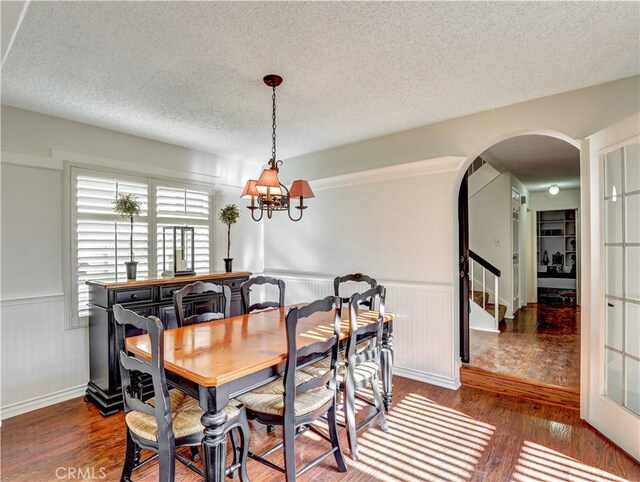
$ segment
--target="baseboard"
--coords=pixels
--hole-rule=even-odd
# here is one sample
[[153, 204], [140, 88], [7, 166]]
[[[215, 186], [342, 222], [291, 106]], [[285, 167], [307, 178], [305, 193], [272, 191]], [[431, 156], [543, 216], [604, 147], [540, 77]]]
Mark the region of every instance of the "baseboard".
[[4, 420], [16, 416], [78, 397], [83, 396], [87, 388], [86, 384], [74, 387], [24, 401], [5, 406], [0, 408], [0, 420]]
[[422, 372], [417, 370], [395, 366], [393, 368], [393, 374], [399, 376], [434, 385], [449, 389], [456, 390], [461, 386], [460, 379], [454, 379], [430, 373]]

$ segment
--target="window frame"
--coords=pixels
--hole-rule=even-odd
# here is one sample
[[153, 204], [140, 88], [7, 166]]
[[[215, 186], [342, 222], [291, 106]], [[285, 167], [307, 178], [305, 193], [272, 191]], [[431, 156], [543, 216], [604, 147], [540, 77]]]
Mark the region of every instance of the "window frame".
[[157, 186], [206, 192], [208, 196], [209, 211], [208, 220], [193, 220], [182, 218], [161, 217], [161, 224], [171, 223], [184, 224], [189, 224], [193, 221], [202, 226], [208, 224], [209, 248], [209, 271], [215, 264], [215, 234], [214, 227], [215, 205], [215, 185], [194, 181], [177, 180], [173, 178], [125, 170], [95, 167], [72, 163], [65, 163], [64, 167], [68, 174], [69, 182], [65, 183], [65, 203], [68, 207], [69, 211], [68, 221], [63, 228], [68, 241], [63, 244], [69, 248], [64, 250], [69, 254], [69, 259], [65, 261], [65, 270], [68, 274], [64, 278], [64, 284], [69, 287], [68, 306], [68, 317], [67, 328], [81, 328], [89, 326], [89, 316], [79, 316], [78, 303], [79, 292], [78, 287], [77, 266], [78, 246], [76, 230], [78, 219], [78, 213], [76, 202], [78, 176], [84, 176], [109, 179], [115, 179], [146, 184], [148, 191], [147, 199], [148, 209], [146, 220], [147, 225], [148, 277], [157, 277], [157, 230], [158, 226], [157, 205]]

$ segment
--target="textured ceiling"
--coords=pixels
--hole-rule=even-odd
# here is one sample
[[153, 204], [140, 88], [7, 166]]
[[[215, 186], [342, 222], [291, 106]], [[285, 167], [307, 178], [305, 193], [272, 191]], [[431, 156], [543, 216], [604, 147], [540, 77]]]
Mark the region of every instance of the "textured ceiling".
[[263, 74], [280, 73], [285, 79], [278, 96], [279, 158], [287, 158], [501, 106], [634, 75], [640, 73], [639, 2], [283, 2], [32, 2], [2, 69], [2, 103], [218, 154], [230, 159], [265, 162], [270, 154], [270, 93], [261, 81]]
[[580, 153], [577, 148], [564, 141], [551, 137], [539, 135], [527, 135], [510, 138], [495, 145], [483, 153], [489, 155], [487, 160], [492, 164], [497, 162], [498, 166], [510, 171], [531, 191], [540, 191], [547, 190], [552, 184], [556, 184], [562, 189], [580, 188]]

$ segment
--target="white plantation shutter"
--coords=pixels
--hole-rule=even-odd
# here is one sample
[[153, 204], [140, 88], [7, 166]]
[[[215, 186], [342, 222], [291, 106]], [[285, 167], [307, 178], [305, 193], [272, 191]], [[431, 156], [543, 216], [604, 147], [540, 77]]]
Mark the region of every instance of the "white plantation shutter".
[[89, 315], [87, 280], [112, 281], [125, 281], [126, 277], [124, 262], [130, 259], [130, 222], [113, 213], [113, 202], [119, 194], [134, 194], [142, 204], [141, 215], [134, 221], [134, 260], [138, 262], [138, 276], [146, 277], [148, 273], [149, 245], [147, 220], [148, 212], [148, 186], [144, 181], [140, 182], [106, 177], [78, 174], [75, 178], [75, 202], [76, 210], [74, 235], [75, 245], [75, 277], [77, 285], [75, 300], [77, 308], [77, 320]]
[[[113, 202], [118, 194], [135, 194], [142, 205], [141, 214], [134, 222], [134, 260], [138, 262], [137, 272], [140, 279], [148, 277], [150, 273], [160, 275], [162, 271], [162, 235], [164, 226], [185, 225], [194, 226], [195, 242], [195, 269], [197, 273], [208, 273], [210, 268], [210, 203], [211, 193], [206, 187], [179, 185], [149, 178], [136, 178], [114, 173], [91, 171], [74, 167], [71, 170], [73, 180], [72, 199], [72, 286], [73, 312], [71, 318], [71, 327], [86, 326], [88, 319], [88, 288], [85, 281], [94, 280], [109, 282], [127, 280], [124, 262], [130, 259], [130, 222], [113, 213]], [[168, 270], [173, 266], [171, 257], [167, 257]]]
[[[194, 227], [195, 243], [194, 250], [195, 254], [194, 265], [196, 273], [209, 273], [209, 253], [210, 249], [209, 238], [209, 226], [210, 222], [209, 201], [210, 195], [208, 191], [183, 188], [164, 185], [158, 185], [156, 189], [157, 247], [157, 271], [159, 276], [165, 268], [165, 262], [167, 271], [173, 268], [172, 248], [168, 248], [164, 254], [164, 260], [163, 264], [163, 226], [186, 225]], [[165, 244], [172, 247], [172, 239], [167, 236]]]

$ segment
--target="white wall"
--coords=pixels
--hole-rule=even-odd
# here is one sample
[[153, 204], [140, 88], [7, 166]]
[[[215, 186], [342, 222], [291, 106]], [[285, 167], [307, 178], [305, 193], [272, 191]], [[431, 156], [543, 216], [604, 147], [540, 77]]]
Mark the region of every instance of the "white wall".
[[[511, 316], [512, 311], [511, 294], [512, 273], [511, 238], [511, 177], [509, 172], [501, 174], [483, 189], [469, 199], [469, 242], [471, 250], [501, 270], [501, 276], [499, 280], [499, 291], [500, 303], [507, 305], [507, 315]], [[474, 267], [474, 289], [481, 290], [482, 280], [482, 274], [477, 263]], [[486, 285], [493, 301], [495, 295], [493, 275], [486, 274]]]
[[[574, 139], [581, 139], [640, 110], [640, 77], [631, 78], [476, 114], [307, 155], [285, 162], [281, 176], [288, 179], [303, 178], [320, 180], [335, 177], [343, 180], [346, 185], [337, 192], [319, 191], [305, 215], [310, 219], [314, 210], [323, 210], [313, 222], [300, 225], [287, 222], [270, 221], [265, 224], [265, 270], [274, 269], [296, 273], [314, 271], [328, 276], [359, 269], [381, 279], [390, 274], [395, 282], [426, 282], [450, 287], [453, 303], [449, 309], [438, 303], [439, 308], [427, 315], [419, 311], [409, 313], [412, 323], [431, 325], [436, 320], [449, 325], [443, 330], [453, 332], [453, 337], [439, 339], [405, 333], [410, 339], [402, 340], [410, 354], [402, 360], [401, 367], [412, 372], [416, 378], [448, 379], [454, 386], [459, 372], [448, 368], [458, 360], [457, 195], [460, 181], [469, 163], [490, 146], [513, 135], [529, 133], [558, 133]], [[409, 162], [439, 158], [443, 156], [460, 156], [468, 159], [453, 173], [431, 172], [420, 179], [417, 193], [428, 198], [429, 203], [414, 203], [416, 195], [382, 183], [369, 190], [349, 188], [350, 173], [364, 173], [371, 169], [396, 167], [400, 169]], [[441, 357], [444, 349], [451, 364], [436, 364], [433, 360]], [[367, 233], [376, 240], [363, 239], [360, 232]], [[362, 207], [360, 211], [352, 210], [351, 205]], [[431, 367], [432, 371], [424, 371], [421, 367]], [[398, 246], [395, 238], [403, 240]]]
[[[156, 173], [160, 171], [176, 172], [183, 176], [196, 175], [213, 182], [241, 187], [249, 176], [255, 176], [258, 165], [223, 159], [218, 156], [144, 138], [11, 107], [2, 104], [1, 112], [2, 151], [25, 154], [47, 158], [56, 157], [56, 151], [67, 152], [131, 163], [131, 167], [139, 169], [151, 169]], [[213, 130], [210, 135], [215, 136]]]
[[32, 408], [34, 399], [47, 395], [53, 402], [70, 394], [75, 396], [86, 384], [88, 376], [87, 330], [65, 330], [64, 299], [62, 280], [62, 172], [58, 171], [3, 164], [0, 170], [2, 202], [1, 230], [2, 234], [1, 256], [2, 284], [0, 293], [2, 300], [0, 315], [1, 370], [2, 388], [0, 398], [3, 416], [18, 410]]
[[[64, 181], [62, 168], [64, 160], [87, 162], [95, 167], [123, 169], [217, 184], [220, 191], [215, 200], [216, 211], [223, 205], [233, 201], [241, 210], [241, 219], [232, 229], [234, 269], [261, 272], [263, 268], [262, 224], [252, 221], [243, 201], [239, 199], [240, 190], [223, 184], [238, 184], [250, 174], [254, 175], [259, 167], [221, 160], [211, 155], [120, 133], [9, 107], [2, 105], [2, 162], [0, 170], [1, 208], [1, 244], [0, 333], [1, 417], [5, 418], [83, 394], [89, 377], [87, 328], [65, 329], [69, 288], [63, 284], [63, 251], [70, 248], [63, 245], [63, 222], [69, 207], [63, 199]], [[214, 270], [223, 270], [223, 259], [226, 242], [224, 225], [216, 221]]]

